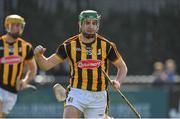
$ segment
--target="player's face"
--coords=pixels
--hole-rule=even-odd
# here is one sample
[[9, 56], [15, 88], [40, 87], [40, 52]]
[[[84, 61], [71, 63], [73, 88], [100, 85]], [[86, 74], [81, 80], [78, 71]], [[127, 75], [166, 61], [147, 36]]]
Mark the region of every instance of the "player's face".
[[81, 27], [81, 31], [88, 34], [95, 34], [97, 32], [98, 28], [97, 24], [97, 20], [93, 19], [88, 19], [86, 20], [85, 20]]
[[13, 23], [14, 24], [10, 24], [8, 27], [8, 31], [13, 34], [17, 34], [21, 35], [23, 31], [24, 27], [22, 24], [18, 23]]

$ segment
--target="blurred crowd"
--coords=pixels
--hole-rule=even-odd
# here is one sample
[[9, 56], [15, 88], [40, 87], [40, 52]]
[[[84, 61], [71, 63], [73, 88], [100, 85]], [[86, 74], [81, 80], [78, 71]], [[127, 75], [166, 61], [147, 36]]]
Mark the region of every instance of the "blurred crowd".
[[166, 63], [164, 63], [160, 61], [155, 62], [153, 66], [154, 67], [154, 71], [152, 75], [156, 76], [155, 77], [154, 84], [158, 84], [169, 83], [173, 83], [175, 82], [176, 68], [176, 62], [172, 59], [168, 59], [164, 62]]

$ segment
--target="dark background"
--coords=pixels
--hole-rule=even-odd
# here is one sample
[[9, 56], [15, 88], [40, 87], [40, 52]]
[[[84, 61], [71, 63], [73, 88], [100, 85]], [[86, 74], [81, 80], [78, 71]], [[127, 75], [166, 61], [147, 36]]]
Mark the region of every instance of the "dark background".
[[[3, 24], [5, 16], [12, 14], [18, 14], [24, 17], [26, 22], [25, 30], [23, 36], [26, 40], [32, 43], [34, 47], [40, 44], [47, 48], [46, 56], [50, 56], [53, 52], [54, 53], [59, 44], [68, 38], [78, 33], [78, 17], [79, 13], [83, 10], [90, 9], [97, 10], [102, 17], [100, 25], [99, 33], [111, 41], [115, 42], [125, 61], [129, 69], [128, 74], [131, 75], [147, 75], [152, 74], [153, 70], [153, 63], [156, 61], [160, 61], [164, 62], [167, 58], [171, 58], [175, 60], [177, 64], [177, 73], [180, 72], [179, 64], [180, 56], [179, 54], [180, 50], [179, 46], [180, 42], [180, 22], [180, 0], [0, 0], [0, 26], [1, 36], [5, 33], [4, 29]], [[114, 74], [115, 70], [114, 69], [109, 73]]]
[[[121, 89], [123, 92], [141, 114], [143, 118], [160, 118], [174, 117], [179, 118], [180, 112], [180, 89], [179, 87], [180, 77], [176, 77], [176, 83], [172, 84], [165, 84], [153, 85], [154, 77], [151, 76], [153, 70], [153, 66], [154, 62], [159, 61], [165, 62], [166, 59], [171, 58], [175, 60], [177, 65], [177, 74], [180, 74], [180, 63], [179, 65], [180, 57], [180, 39], [180, 0], [0, 0], [0, 35], [5, 34], [4, 25], [4, 20], [7, 15], [14, 14], [18, 14], [24, 17], [26, 22], [23, 38], [32, 43], [34, 47], [40, 44], [47, 48], [45, 55], [49, 56], [56, 51], [56, 49], [60, 43], [72, 36], [78, 34], [78, 16], [81, 11], [89, 9], [97, 10], [102, 17], [100, 27], [99, 34], [114, 42], [122, 55], [128, 67], [128, 75]], [[62, 117], [63, 109], [63, 102], [59, 103], [56, 100], [52, 88], [55, 83], [59, 82], [64, 85], [67, 84], [67, 80], [69, 79], [69, 71], [67, 63], [66, 61], [65, 64], [57, 65], [59, 66], [46, 73], [54, 76], [50, 78], [55, 78], [53, 82], [42, 84], [35, 83], [38, 89], [37, 91], [32, 91], [31, 89], [20, 92], [18, 96], [18, 100], [14, 108], [8, 117], [27, 117], [31, 118], [36, 117], [46, 118], [55, 117]], [[111, 93], [110, 94], [111, 101], [110, 108], [110, 116], [117, 117], [133, 118], [135, 116], [127, 105], [117, 92], [110, 89]], [[39, 78], [46, 81], [49, 77], [40, 72], [41, 74]], [[110, 72], [113, 80], [115, 75], [115, 68], [111, 67]]]

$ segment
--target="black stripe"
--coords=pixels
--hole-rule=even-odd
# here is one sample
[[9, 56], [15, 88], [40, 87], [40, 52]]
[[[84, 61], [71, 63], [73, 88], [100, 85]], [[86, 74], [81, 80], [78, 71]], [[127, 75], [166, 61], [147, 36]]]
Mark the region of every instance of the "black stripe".
[[28, 59], [28, 55], [30, 54], [28, 54], [30, 50], [30, 48], [27, 44], [26, 49], [26, 54], [25, 59]]
[[[87, 69], [88, 78], [87, 76], [88, 80], [87, 85], [87, 90], [92, 91], [93, 81], [93, 76], [92, 78], [93, 74], [92, 69]], [[92, 52], [92, 48], [91, 45], [93, 44], [88, 44], [85, 46], [89, 48], [85, 50], [87, 50], [91, 49], [91, 53]], [[92, 55], [94, 54], [89, 55], [91, 54], [87, 54], [87, 59], [92, 59]]]
[[[4, 70], [3, 72], [4, 66], [4, 65], [0, 63], [0, 85], [2, 88], [3, 82], [3, 74]], [[0, 58], [4, 57], [4, 49], [0, 49]], [[0, 48], [4, 48], [4, 45], [2, 40], [0, 40]]]
[[[106, 43], [106, 57], [107, 57], [110, 47], [110, 45], [107, 41]], [[107, 58], [106, 58], [104, 66], [105, 66], [105, 72], [107, 72], [108, 68], [109, 68], [108, 63], [107, 59], [108, 60]], [[107, 90], [108, 84], [108, 80], [105, 80], [106, 88]]]
[[[77, 88], [81, 89], [82, 83], [82, 69], [78, 67], [78, 81]], [[81, 54], [82, 52], [81, 51], [77, 51], [76, 54], [76, 62], [79, 62], [81, 59]], [[78, 39], [76, 46], [76, 48], [80, 48], [82, 51], [81, 45]]]
[[72, 85], [70, 86], [73, 86], [74, 80], [75, 71], [74, 68], [74, 62], [71, 55], [71, 43], [70, 43], [66, 44], [67, 55], [68, 53], [70, 59], [71, 60], [73, 69], [69, 69], [71, 70], [70, 71], [74, 70], [73, 71], [72, 77], [71, 75], [70, 77], [72, 81]]
[[[107, 57], [110, 47], [110, 45], [107, 41], [106, 43], [106, 57]], [[109, 66], [108, 65], [107, 58], [106, 58], [105, 62], [104, 66], [105, 64], [105, 72], [106, 72]]]
[[[18, 65], [16, 66], [17, 65], [13, 65], [13, 69], [15, 66], [17, 69], [17, 70], [13, 70], [12, 74], [13, 73], [16, 72], [15, 79], [16, 81], [17, 77], [17, 74], [19, 73], [17, 73], [18, 69]], [[16, 50], [14, 46], [14, 51], [17, 50], [17, 53], [19, 56], [18, 51], [19, 53], [18, 42], [17, 45]], [[13, 85], [15, 86], [12, 87], [15, 91], [16, 89], [15, 85], [16, 87], [15, 83], [15, 81]]]
[[[22, 63], [22, 62], [18, 64], [17, 69], [17, 71], [16, 80], [18, 75], [19, 76], [20, 71], [20, 67]], [[23, 48], [22, 47], [21, 41], [18, 41], [18, 50]], [[18, 51], [18, 55], [22, 57], [22, 50], [20, 51]], [[15, 84], [16, 84], [16, 83], [15, 82]]]
[[[24, 46], [23, 42], [21, 41], [18, 42], [19, 45], [19, 42], [20, 42], [20, 47], [21, 47], [22, 51], [21, 51], [21, 56], [22, 58], [26, 58], [27, 55], [27, 52], [25, 50], [27, 50], [27, 48], [28, 46]], [[23, 75], [23, 72], [21, 72], [21, 70], [24, 70], [24, 66], [21, 65], [24, 65], [24, 60], [21, 61], [19, 69], [20, 70], [18, 76], [20, 77], [20, 79], [22, 78]], [[23, 51], [25, 54], [23, 54]], [[22, 66], [22, 69], [21, 69], [21, 66]], [[22, 73], [20, 74], [20, 72]], [[26, 48], [25, 47], [26, 47]], [[20, 75], [20, 76], [19, 76]]]
[[[13, 65], [9, 64], [8, 77], [8, 87], [11, 88], [12, 88], [11, 85], [11, 81], [13, 70]], [[13, 46], [13, 44], [9, 44], [9, 50], [11, 46], [12, 50], [13, 48], [13, 52], [9, 52], [9, 55], [13, 55], [14, 50], [15, 50]]]
[[13, 88], [11, 85], [11, 81], [13, 70], [13, 65], [9, 65], [8, 80], [8, 86], [9, 88]]
[[107, 94], [107, 104], [105, 112], [106, 116], [107, 115], [109, 114], [110, 104], [110, 97], [109, 92], [110, 91], [106, 90]]
[[17, 90], [14, 90], [14, 88], [9, 88], [8, 86], [4, 85], [0, 85], [0, 87], [13, 93], [17, 94]]
[[[101, 68], [102, 68], [101, 65], [98, 69], [98, 78], [97, 91], [101, 91], [102, 82], [101, 73], [102, 73]], [[101, 39], [97, 38], [97, 50], [100, 49], [101, 49], [101, 55], [99, 55], [96, 57], [100, 60], [102, 60], [102, 51], [103, 53], [101, 46]]]

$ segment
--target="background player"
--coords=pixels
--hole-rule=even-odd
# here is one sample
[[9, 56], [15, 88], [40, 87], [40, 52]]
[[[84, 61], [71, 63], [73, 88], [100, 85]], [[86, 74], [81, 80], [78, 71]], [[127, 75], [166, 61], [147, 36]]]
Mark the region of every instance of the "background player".
[[[6, 117], [6, 116], [12, 109], [16, 102], [17, 98], [17, 91], [18, 93], [17, 87], [21, 90], [27, 88], [29, 82], [33, 79], [36, 74], [37, 67], [35, 61], [33, 57], [33, 52], [31, 44], [20, 38], [23, 32], [25, 25], [25, 23], [24, 18], [18, 15], [10, 15], [8, 16], [7, 16], [4, 23], [7, 33], [1, 37], [0, 38], [0, 117]], [[27, 71], [24, 79], [21, 79], [24, 66], [25, 65], [27, 65]], [[19, 84], [16, 83], [18, 82]]]

